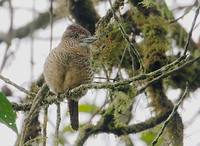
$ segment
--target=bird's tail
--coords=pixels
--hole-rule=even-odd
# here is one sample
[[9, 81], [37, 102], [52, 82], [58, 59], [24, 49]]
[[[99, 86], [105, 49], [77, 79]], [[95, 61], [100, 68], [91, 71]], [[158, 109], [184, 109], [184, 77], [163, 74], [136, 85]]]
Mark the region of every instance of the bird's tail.
[[72, 100], [73, 99], [68, 99], [68, 105], [70, 116], [71, 127], [75, 130], [78, 130], [79, 126], [78, 110], [78, 101]]

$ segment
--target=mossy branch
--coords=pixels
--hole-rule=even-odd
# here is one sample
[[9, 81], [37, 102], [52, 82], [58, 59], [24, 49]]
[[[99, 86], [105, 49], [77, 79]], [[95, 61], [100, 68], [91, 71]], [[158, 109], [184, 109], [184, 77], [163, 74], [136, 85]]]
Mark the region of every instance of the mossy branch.
[[[112, 119], [108, 119], [111, 118], [109, 115], [103, 116], [96, 125], [87, 125], [81, 129], [79, 135], [77, 139], [76, 138], [75, 146], [82, 146], [88, 138], [90, 136], [96, 134], [105, 132], [106, 133], [112, 133], [118, 136], [130, 134], [142, 132], [143, 131], [152, 128], [161, 123], [167, 119], [170, 113], [170, 110], [169, 112], [163, 113], [161, 114], [144, 121], [136, 124], [132, 124], [128, 126], [114, 127], [110, 126], [110, 123]], [[113, 107], [109, 107], [107, 108], [111, 108]]]
[[[62, 94], [59, 99], [55, 95], [51, 95], [42, 101], [41, 106], [49, 105], [55, 103], [59, 101], [63, 101], [66, 97], [66, 94], [68, 95], [67, 96], [71, 95], [75, 95], [79, 92], [83, 90], [90, 89], [111, 89], [118, 90], [121, 88], [125, 88], [125, 86], [131, 83], [135, 84], [134, 83], [134, 81], [149, 79], [152, 79], [146, 83], [142, 88], [138, 89], [137, 94], [137, 95], [143, 92], [149, 85], [154, 83], [162, 78], [164, 78], [186, 67], [187, 66], [192, 64], [200, 59], [200, 56], [196, 58], [188, 61], [187, 60], [183, 61], [180, 60], [180, 58], [176, 60], [172, 63], [165, 66], [153, 72], [142, 74], [131, 78], [126, 80], [122, 80], [117, 82], [112, 83], [110, 82], [102, 83], [98, 83], [84, 84], [69, 91], [69, 93]], [[19, 111], [25, 111], [30, 110], [32, 103], [26, 103], [22, 104], [16, 103], [12, 103], [14, 110]], [[15, 86], [15, 83], [9, 80], [7, 83], [13, 86], [19, 90], [23, 92], [25, 91], [23, 90], [21, 90], [20, 86]], [[29, 95], [33, 96], [36, 94], [28, 92], [28, 96]], [[8, 80], [8, 79], [4, 77], [5, 78], [1, 78], [0, 79], [4, 80]], [[25, 92], [26, 93], [27, 95], [27, 92]]]

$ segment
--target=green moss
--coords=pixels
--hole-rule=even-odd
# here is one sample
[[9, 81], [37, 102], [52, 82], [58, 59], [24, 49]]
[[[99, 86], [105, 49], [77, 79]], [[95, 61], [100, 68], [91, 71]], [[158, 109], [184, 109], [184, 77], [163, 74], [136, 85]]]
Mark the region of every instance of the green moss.
[[168, 24], [162, 17], [156, 16], [150, 16], [147, 18], [142, 20], [145, 22], [140, 22], [140, 24], [143, 24], [140, 27], [143, 33], [144, 40], [140, 43], [140, 53], [142, 54], [144, 62], [144, 65], [147, 71], [148, 72], [153, 71], [161, 67], [167, 63], [167, 58], [166, 60], [165, 52], [171, 47], [170, 44], [170, 40], [166, 37], [168, 32]]
[[[109, 24], [108, 26], [101, 30], [97, 31], [97, 35], [102, 36], [99, 41], [97, 45], [98, 49], [101, 48], [101, 52], [95, 56], [94, 56], [96, 60], [97, 60], [106, 64], [112, 64], [117, 60], [117, 56], [120, 52], [121, 48], [124, 48], [126, 45], [125, 41], [124, 41], [119, 29], [116, 23], [111, 23], [113, 24]], [[103, 41], [103, 45], [102, 43]]]
[[[101, 36], [99, 40], [94, 44], [93, 59], [93, 64], [95, 68], [101, 67], [101, 64], [103, 64], [107, 66], [109, 68], [111, 68], [119, 65], [120, 60], [121, 60], [124, 49], [128, 47], [127, 43], [123, 37], [119, 28], [119, 24], [116, 22], [112, 22], [103, 27], [99, 27], [96, 33], [97, 36]], [[126, 54], [124, 59], [122, 63], [122, 68], [125, 67], [131, 67], [130, 62], [130, 55]], [[131, 30], [129, 28], [129, 24], [125, 23], [122, 22], [123, 27], [126, 31], [128, 34]]]
[[143, 1], [139, 3], [143, 4], [144, 7], [148, 8], [152, 7], [156, 7], [156, 4], [154, 0], [143, 0]]
[[120, 92], [116, 92], [115, 91], [114, 96], [116, 99], [113, 104], [114, 104], [114, 119], [115, 127], [120, 127], [128, 124], [128, 123], [131, 118], [132, 112], [131, 114], [132, 106], [134, 101], [133, 97], [135, 97], [135, 89], [132, 87], [130, 87], [130, 90], [126, 92], [118, 91]]
[[124, 125], [127, 123], [128, 123], [128, 122], [130, 118], [130, 113], [131, 115], [129, 108], [130, 108], [130, 104], [132, 104], [132, 102], [130, 102], [129, 97], [125, 94], [122, 92], [118, 92], [116, 93], [115, 94], [116, 98], [117, 96], [117, 100], [115, 100], [115, 104], [114, 105], [115, 109], [114, 114], [114, 122], [116, 127]]
[[165, 37], [167, 33], [168, 26], [168, 22], [166, 22], [166, 20], [161, 17], [157, 16], [154, 16], [150, 15], [145, 21], [144, 25], [141, 28], [143, 33], [145, 37], [153, 37], [153, 39], [159, 36], [160, 37], [156, 39], [163, 39], [163, 37]]
[[106, 110], [103, 114], [104, 120], [104, 121], [109, 128], [112, 129], [114, 126], [115, 128], [120, 127], [126, 125], [127, 125], [131, 117], [132, 113], [131, 114], [132, 106], [134, 101], [135, 93], [136, 90], [134, 86], [130, 86], [129, 89], [124, 92], [125, 91], [117, 91], [113, 92], [114, 101], [111, 104]]

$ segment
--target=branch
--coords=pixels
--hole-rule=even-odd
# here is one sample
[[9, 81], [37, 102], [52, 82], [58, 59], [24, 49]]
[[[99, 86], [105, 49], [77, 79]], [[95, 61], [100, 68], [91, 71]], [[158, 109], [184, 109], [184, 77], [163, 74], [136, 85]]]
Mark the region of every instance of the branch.
[[93, 34], [95, 31], [95, 25], [97, 21], [98, 21], [100, 17], [99, 16], [94, 8], [93, 4], [91, 0], [69, 0], [69, 6], [68, 6], [70, 11], [72, 15], [75, 19], [76, 23], [80, 24], [81, 25], [87, 29]]
[[196, 21], [199, 14], [200, 6], [200, 2], [198, 2], [198, 6], [196, 10], [194, 18], [192, 24], [192, 26], [189, 32], [187, 41], [185, 47], [184, 54], [185, 56], [188, 50], [188, 48], [191, 38], [192, 34]]
[[182, 102], [185, 98], [188, 92], [188, 86], [187, 84], [184, 92], [178, 103], [174, 106], [172, 111], [168, 117], [163, 124], [163, 125], [160, 131], [157, 135], [155, 139], [152, 141], [151, 146], [155, 146], [157, 143], [162, 134], [163, 134], [164, 130], [170, 121], [177, 112], [178, 108]]
[[[33, 30], [36, 31], [38, 29], [46, 27], [49, 23], [49, 12], [42, 12], [44, 13], [40, 13], [40, 15], [32, 21], [21, 27], [13, 30], [13, 38], [20, 38], [20, 39], [25, 37], [29, 35], [30, 35]], [[5, 42], [7, 42], [7, 38], [5, 33], [0, 32], [0, 43]], [[54, 21], [59, 20], [57, 19], [61, 19], [58, 17], [54, 17], [53, 20]]]
[[119, 26], [120, 30], [121, 33], [126, 42], [129, 44], [129, 49], [132, 49], [134, 53], [134, 54], [136, 57], [140, 65], [140, 67], [144, 73], [144, 67], [142, 59], [137, 49], [133, 43], [129, 40], [129, 37], [121, 23], [120, 18], [118, 18], [118, 17], [115, 13], [115, 9], [114, 11], [113, 6], [111, 0], [109, 0], [109, 1], [111, 8], [113, 14], [115, 19]]
[[164, 78], [174, 73], [179, 71], [184, 68], [194, 63], [195, 62], [196, 62], [200, 59], [200, 55], [199, 57], [197, 57], [182, 64], [182, 62], [178, 67], [171, 69], [173, 70], [170, 70], [161, 75], [156, 77], [147, 83], [139, 90], [138, 89], [138, 94], [142, 93], [148, 86], [154, 83], [159, 80]]
[[0, 1], [0, 5], [1, 7], [4, 3], [5, 2], [8, 0], [2, 0]]
[[113, 5], [113, 7], [108, 10], [105, 16], [100, 19], [97, 24], [97, 28], [98, 27], [104, 24], [107, 24], [113, 16], [113, 11], [116, 12], [120, 7], [121, 6], [124, 4], [124, 0], [116, 0]]
[[55, 104], [57, 105], [57, 113], [56, 122], [55, 135], [55, 146], [59, 146], [59, 129], [61, 121], [61, 114], [60, 107], [60, 103]]
[[75, 143], [76, 146], [82, 146], [87, 139], [90, 135], [97, 134], [101, 132], [112, 133], [118, 136], [130, 134], [141, 132], [148, 129], [152, 128], [166, 120], [169, 115], [171, 111], [164, 113], [151, 118], [143, 122], [138, 123], [136, 124], [132, 124], [128, 126], [114, 127], [108, 125], [110, 124], [106, 123], [105, 125], [106, 120], [104, 118], [106, 117], [102, 117], [95, 127], [94, 125], [88, 125], [81, 129], [80, 133]]
[[[144, 85], [144, 86], [137, 90], [137, 95], [141, 93], [150, 85], [161, 79], [166, 77], [182, 69], [187, 66], [191, 65], [192, 64], [200, 59], [200, 56], [196, 58], [185, 62], [181, 62], [178, 66], [171, 66], [173, 65], [177, 65], [177, 60], [181, 61], [180, 60], [180, 58], [176, 60], [172, 63], [165, 66], [153, 72], [148, 73], [139, 75], [132, 78], [126, 80], [122, 80], [117, 82], [111, 83], [112, 82], [98, 83], [84, 84], [79, 86], [75, 88], [70, 90], [69, 93], [61, 94], [59, 98], [56, 97], [58, 96], [53, 95], [49, 96], [45, 99], [42, 100], [41, 106], [49, 105], [54, 103], [63, 101], [67, 97], [73, 97], [73, 95], [75, 95], [84, 90], [91, 89], [110, 89], [115, 90], [124, 89], [126, 85], [127, 85], [134, 82], [134, 81], [143, 80], [150, 78], [151, 80]], [[22, 104], [12, 103], [13, 109], [17, 111], [25, 111], [30, 110], [32, 103], [26, 103]], [[35, 93], [33, 93], [27, 92], [31, 95]], [[15, 84], [11, 82], [11, 85]], [[21, 89], [18, 87], [17, 85], [17, 89]]]
[[24, 123], [22, 129], [21, 136], [20, 134], [19, 145], [17, 146], [23, 146], [24, 142], [25, 142], [25, 138], [27, 130], [36, 112], [40, 109], [42, 100], [45, 99], [46, 95], [47, 95], [49, 90], [47, 85], [45, 84], [44, 84], [41, 89], [40, 89], [32, 102], [32, 104], [29, 112], [28, 113], [27, 117], [25, 118]]
[[13, 15], [14, 17], [13, 8], [12, 1], [10, 0], [8, 0], [9, 7], [10, 19], [10, 24], [8, 32], [6, 37], [7, 43], [6, 41], [6, 46], [2, 62], [0, 68], [0, 73], [1, 73], [6, 64], [7, 61], [9, 57], [8, 52], [11, 45], [11, 43], [13, 32]]
[[43, 137], [43, 141], [42, 146], [46, 146], [47, 136], [47, 129], [48, 115], [48, 106], [44, 107], [44, 112], [43, 125], [43, 131], [42, 135]]
[[53, 36], [53, 0], [51, 0], [50, 3], [49, 13], [50, 15], [49, 14], [50, 28], [50, 52], [52, 50], [52, 46]]
[[4, 81], [4, 82], [13, 86], [19, 90], [23, 92], [28, 95], [32, 96], [36, 94], [30, 92], [26, 89], [20, 86], [13, 82], [9, 79], [1, 75], [0, 74], [0, 79]]
[[[151, 84], [174, 73], [182, 69], [187, 66], [192, 64], [200, 59], [200, 56], [198, 57], [186, 62], [184, 61], [184, 57], [181, 57], [176, 60], [173, 62], [157, 70], [152, 72], [139, 75], [126, 80], [122, 80], [117, 82], [111, 83], [113, 82], [98, 83], [84, 84], [77, 87], [69, 91], [68, 95], [67, 96], [71, 95], [75, 95], [79, 92], [83, 90], [90, 89], [112, 89], [117, 90], [121, 88], [124, 88], [124, 86], [129, 84], [135, 81], [142, 80], [143, 80], [154, 77], [140, 89], [137, 91], [137, 95], [141, 93]], [[13, 82], [9, 79], [1, 75], [0, 74], [0, 79], [4, 81], [4, 82], [13, 86], [19, 90], [30, 96], [34, 97], [35, 95], [35, 93], [29, 92], [29, 91]], [[49, 96], [45, 99], [43, 101], [41, 104], [41, 106], [49, 105], [55, 103], [59, 101], [63, 101], [66, 97], [66, 94], [62, 94], [59, 99], [54, 95], [53, 96]], [[30, 110], [32, 103], [24, 103], [22, 104], [12, 103], [13, 109], [17, 111], [25, 111]], [[179, 64], [179, 66], [178, 67], [175, 65]]]

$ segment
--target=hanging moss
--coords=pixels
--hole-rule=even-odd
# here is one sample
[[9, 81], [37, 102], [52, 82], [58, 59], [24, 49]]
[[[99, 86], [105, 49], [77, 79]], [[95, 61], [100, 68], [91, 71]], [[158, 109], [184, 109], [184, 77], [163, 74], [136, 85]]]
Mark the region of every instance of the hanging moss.
[[162, 17], [156, 16], [150, 16], [146, 19], [143, 19], [144, 22], [142, 24], [140, 21], [141, 27], [141, 31], [142, 29], [144, 39], [140, 44], [140, 53], [142, 54], [144, 62], [144, 65], [148, 73], [149, 72], [158, 69], [167, 63], [167, 59], [165, 55], [165, 53], [170, 47], [170, 42], [166, 36], [168, 31], [168, 24]]
[[129, 88], [126, 92], [120, 91], [115, 91], [113, 95], [116, 100], [113, 102], [114, 110], [114, 119], [115, 127], [118, 127], [123, 126], [128, 124], [131, 118], [132, 114], [133, 113], [131, 113], [134, 100], [135, 95], [136, 91], [135, 93], [135, 88], [133, 86], [129, 86]]
[[[111, 22], [104, 27], [99, 27], [96, 33], [97, 36], [101, 36], [99, 40], [94, 44], [95, 47], [93, 53], [93, 63], [95, 67], [96, 68], [97, 68], [103, 64], [111, 68], [115, 66], [118, 66], [123, 53], [125, 48], [127, 48], [127, 43], [124, 39], [119, 28], [119, 24], [118, 23], [114, 21], [115, 22]], [[122, 63], [122, 67], [130, 66], [130, 62], [126, 62], [129, 60], [130, 56], [126, 54], [125, 57], [125, 58]], [[122, 23], [122, 24], [124, 28], [127, 32], [130, 32], [129, 25], [125, 23]]]

